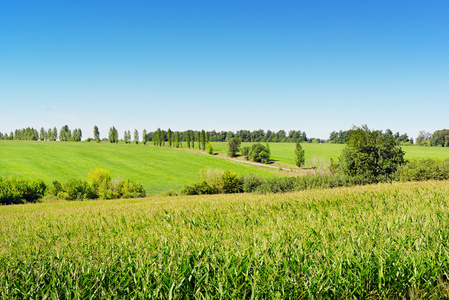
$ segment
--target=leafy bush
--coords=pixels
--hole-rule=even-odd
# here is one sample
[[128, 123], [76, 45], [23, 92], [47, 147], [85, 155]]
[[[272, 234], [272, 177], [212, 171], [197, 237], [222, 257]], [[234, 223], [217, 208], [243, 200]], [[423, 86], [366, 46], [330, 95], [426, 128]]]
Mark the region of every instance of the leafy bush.
[[250, 146], [248, 157], [253, 161], [256, 162], [269, 163], [270, 159], [270, 150], [268, 144], [266, 145], [268, 146], [264, 146], [260, 143], [256, 143]]
[[205, 149], [207, 153], [212, 155], [213, 153], [213, 147], [211, 142], [207, 142], [206, 149]]
[[241, 154], [245, 157], [246, 160], [249, 160], [250, 147], [246, 146], [244, 148], [243, 146], [240, 150]]
[[294, 184], [295, 178], [291, 177], [283, 177], [281, 178], [274, 178], [266, 181], [266, 182], [256, 188], [255, 192], [258, 193], [281, 193], [294, 191]]
[[36, 202], [43, 197], [46, 191], [47, 187], [45, 183], [41, 180], [32, 180], [24, 179], [6, 178], [0, 177], [0, 204], [19, 204], [29, 202]]
[[200, 169], [200, 171], [201, 179], [207, 183], [213, 190], [217, 189], [218, 193], [223, 193], [223, 181], [224, 171], [220, 169], [202, 168], [204, 169]]
[[146, 194], [145, 190], [144, 190], [142, 185], [139, 183], [135, 183], [128, 179], [123, 179], [125, 180], [120, 181], [118, 185], [119, 185], [119, 197], [124, 198], [133, 198], [144, 197]]
[[258, 175], [251, 174], [241, 177], [242, 184], [242, 188], [243, 192], [248, 193], [254, 192], [258, 187], [264, 183], [264, 181], [262, 177]]
[[90, 184], [86, 181], [80, 180], [70, 180], [64, 184], [63, 188], [63, 192], [59, 192], [57, 196], [60, 198], [67, 200], [79, 200], [94, 199], [98, 198], [97, 190], [95, 184]]
[[426, 159], [424, 160], [415, 160], [411, 161], [404, 165], [400, 167], [395, 175], [395, 179], [399, 181], [411, 181], [434, 180], [442, 180], [449, 179], [449, 160], [441, 161], [433, 159]]
[[183, 195], [194, 195], [213, 194], [217, 194], [219, 193], [217, 189], [213, 187], [208, 185], [206, 181], [203, 180], [192, 185], [186, 185], [181, 189], [180, 193]]
[[202, 169], [200, 171], [202, 179], [200, 182], [195, 183], [191, 185], [186, 185], [182, 188], [180, 193], [184, 195], [197, 195], [208, 194], [231, 193], [237, 193], [241, 191], [241, 186], [242, 182], [235, 172], [231, 171], [224, 171], [220, 169]]
[[232, 171], [226, 170], [223, 175], [223, 192], [226, 193], [237, 193], [241, 190], [241, 186], [242, 182], [241, 180], [236, 173]]
[[53, 186], [50, 191], [50, 194], [57, 196], [62, 199], [69, 200], [102, 199], [133, 198], [140, 197], [144, 197], [146, 193], [143, 187], [140, 183], [135, 183], [128, 179], [116, 180], [112, 180], [110, 172], [102, 169], [96, 169], [88, 173], [89, 181], [77, 180], [70, 180], [63, 185], [57, 181], [53, 181]]

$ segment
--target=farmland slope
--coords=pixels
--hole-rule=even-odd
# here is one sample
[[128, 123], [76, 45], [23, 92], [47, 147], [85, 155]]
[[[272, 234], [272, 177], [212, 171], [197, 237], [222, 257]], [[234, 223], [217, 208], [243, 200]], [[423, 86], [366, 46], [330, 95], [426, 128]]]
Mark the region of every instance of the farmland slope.
[[111, 172], [112, 177], [127, 178], [142, 183], [148, 194], [154, 194], [173, 189], [179, 191], [184, 184], [189, 184], [200, 179], [199, 170], [203, 168], [220, 168], [226, 170], [233, 170], [239, 174], [247, 174], [251, 173], [258, 174], [265, 178], [280, 176], [266, 170], [221, 159], [212, 156], [166, 148], [131, 144], [120, 144], [76, 142], [44, 142], [22, 141], [0, 141], [0, 176], [11, 176], [34, 179], [40, 178], [51, 184], [53, 179], [63, 182], [70, 179], [86, 179], [89, 171], [99, 167]]

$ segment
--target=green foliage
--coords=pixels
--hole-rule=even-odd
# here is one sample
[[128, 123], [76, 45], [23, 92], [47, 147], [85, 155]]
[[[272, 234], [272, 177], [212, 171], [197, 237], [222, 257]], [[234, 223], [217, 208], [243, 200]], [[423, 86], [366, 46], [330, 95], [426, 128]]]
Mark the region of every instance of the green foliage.
[[240, 151], [243, 156], [244, 156], [246, 160], [249, 160], [250, 147], [246, 146], [242, 147], [241, 147]]
[[117, 130], [114, 126], [110, 128], [109, 133], [109, 142], [112, 143], [118, 143], [118, 132]]
[[118, 192], [119, 198], [136, 198], [143, 197], [147, 194], [140, 183], [135, 183], [129, 179], [125, 179], [118, 182]]
[[230, 193], [237, 193], [241, 191], [241, 188], [242, 182], [240, 178], [236, 173], [232, 171], [226, 170], [223, 175], [223, 193], [229, 194]]
[[19, 179], [10, 177], [8, 178], [0, 177], [0, 204], [11, 204], [32, 203], [36, 202], [45, 195], [47, 188], [46, 184], [41, 180], [37, 180]]
[[256, 143], [250, 146], [248, 157], [251, 160], [255, 162], [261, 162], [266, 164], [270, 162], [270, 149], [267, 143], [267, 146], [263, 146], [263, 145], [259, 143]]
[[100, 141], [100, 134], [99, 129], [95, 124], [93, 131], [93, 133], [94, 139], [98, 141], [99, 139]]
[[423, 160], [413, 160], [404, 165], [400, 166], [395, 176], [395, 180], [406, 181], [412, 181], [435, 180], [445, 180], [449, 179], [449, 160], [442, 161], [434, 159], [427, 159]]
[[221, 193], [237, 193], [241, 191], [242, 182], [238, 175], [234, 172], [228, 170], [224, 171], [220, 169], [211, 169], [208, 168], [200, 170], [202, 180], [192, 185], [185, 185], [181, 191], [181, 194], [186, 195], [218, 194]]
[[128, 198], [144, 197], [146, 194], [144, 189], [141, 184], [135, 183], [129, 179], [117, 180], [112, 180], [110, 172], [102, 169], [96, 169], [88, 172], [88, 181], [78, 180], [73, 179], [68, 181], [62, 186], [58, 181], [53, 181], [53, 187], [50, 191], [51, 194], [57, 196], [62, 199], [69, 200], [75, 200], [98, 199], [96, 198], [105, 199]]
[[97, 189], [95, 185], [90, 185], [87, 181], [79, 180], [70, 180], [64, 184], [62, 192], [58, 193], [58, 197], [65, 200], [79, 200], [94, 199], [98, 198]]
[[378, 131], [370, 131], [366, 125], [360, 128], [354, 128], [350, 131], [350, 135], [346, 147], [343, 151], [339, 168], [341, 173], [351, 177], [360, 176], [364, 177], [373, 182], [389, 180], [396, 171], [400, 165], [405, 164], [404, 156], [404, 152], [397, 144], [393, 137], [388, 137], [380, 135]]
[[228, 142], [228, 150], [227, 152], [230, 157], [235, 157], [237, 152], [239, 151], [239, 148], [241, 143], [240, 139], [236, 138], [230, 138]]
[[111, 183], [112, 177], [109, 171], [99, 168], [93, 170], [88, 173], [88, 179], [90, 184], [94, 184], [98, 186], [107, 185]]
[[183, 195], [199, 195], [214, 194], [218, 194], [218, 190], [217, 190], [213, 187], [208, 185], [206, 181], [203, 180], [192, 185], [186, 185], [181, 189], [180, 193]]
[[295, 165], [299, 168], [304, 165], [305, 161], [305, 152], [302, 147], [300, 143], [296, 143], [295, 152]]
[[264, 181], [262, 177], [254, 174], [249, 174], [241, 177], [242, 184], [242, 188], [243, 192], [248, 193], [250, 193], [256, 191], [257, 188], [264, 183]]
[[139, 142], [139, 134], [136, 128], [134, 131], [134, 141], [137, 145]]
[[190, 132], [187, 132], [186, 135], [186, 143], [188, 148], [190, 149]]
[[444, 129], [442, 130], [438, 130], [433, 133], [431, 138], [430, 142], [432, 146], [436, 146], [449, 147], [449, 131], [448, 129]]
[[200, 141], [202, 150], [205, 150], [206, 146], [206, 134], [204, 129], [199, 133], [200, 137]]
[[144, 145], [146, 145], [146, 144], [148, 140], [148, 135], [146, 129], [144, 129], [142, 135], [142, 140]]
[[207, 153], [212, 155], [213, 153], [213, 147], [211, 142], [207, 142], [206, 149], [206, 151]]

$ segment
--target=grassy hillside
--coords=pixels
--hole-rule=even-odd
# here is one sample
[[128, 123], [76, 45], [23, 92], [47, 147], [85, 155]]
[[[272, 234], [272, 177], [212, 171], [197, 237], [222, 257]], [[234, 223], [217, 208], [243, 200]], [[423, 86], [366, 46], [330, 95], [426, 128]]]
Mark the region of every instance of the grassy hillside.
[[53, 180], [65, 181], [71, 179], [85, 179], [89, 171], [99, 167], [110, 171], [113, 177], [127, 178], [142, 183], [148, 194], [154, 194], [172, 189], [180, 190], [184, 184], [188, 184], [200, 179], [199, 170], [206, 167], [233, 170], [239, 174], [246, 174], [251, 173], [258, 174], [266, 178], [279, 175], [258, 168], [228, 161], [215, 157], [173, 149], [131, 144], [127, 144], [56, 142], [6, 141], [0, 141], [0, 176], [11, 176], [29, 178], [41, 178], [49, 183]]
[[422, 182], [384, 184], [327, 190], [314, 190], [282, 195], [258, 195], [246, 194], [116, 200], [32, 204], [0, 207], [0, 299], [16, 298], [73, 298], [76, 294], [82, 298], [145, 298], [178, 299], [195, 298], [236, 299], [326, 298], [330, 299], [429, 298], [429, 292], [436, 298], [447, 298], [449, 289], [447, 274], [449, 270], [449, 193], [448, 182]]
[[[306, 166], [310, 165], [315, 157], [321, 159], [328, 161], [332, 158], [336, 163], [345, 145], [341, 144], [319, 144], [303, 143], [301, 144], [306, 153]], [[406, 152], [405, 159], [428, 158], [449, 159], [449, 148], [441, 147], [405, 146], [401, 148]], [[295, 143], [269, 143], [272, 159], [278, 161], [289, 164], [294, 165], [294, 155]], [[214, 142], [213, 144], [214, 150], [224, 153], [227, 151], [227, 143], [221, 142]], [[254, 143], [242, 143], [242, 146], [249, 146]]]

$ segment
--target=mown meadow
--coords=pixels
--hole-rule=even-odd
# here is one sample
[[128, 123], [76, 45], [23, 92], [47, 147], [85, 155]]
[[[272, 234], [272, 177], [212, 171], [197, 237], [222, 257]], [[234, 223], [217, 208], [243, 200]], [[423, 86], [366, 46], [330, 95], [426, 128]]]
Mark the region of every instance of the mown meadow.
[[[305, 166], [308, 167], [316, 165], [317, 161], [321, 160], [328, 162], [332, 159], [336, 162], [338, 162], [338, 158], [340, 157], [345, 146], [344, 144], [329, 144], [301, 143], [301, 145], [306, 152], [306, 159]], [[440, 159], [449, 159], [449, 147], [434, 147], [412, 146], [403, 146], [402, 149], [404, 150], [406, 159], [425, 159], [429, 158]], [[276, 162], [277, 161], [294, 166], [295, 164], [295, 159], [294, 155], [295, 143], [269, 143], [271, 154], [271, 159]], [[227, 149], [227, 144], [223, 142], [214, 142], [213, 145], [215, 151], [222, 153], [226, 153]], [[242, 143], [241, 146], [249, 146], [254, 143]], [[261, 143], [264, 145], [267, 143]]]
[[398, 183], [320, 190], [312, 190], [294, 193], [261, 195], [247, 194], [171, 197], [153, 197], [141, 199], [122, 200], [44, 203], [0, 207], [0, 298], [109, 299], [116, 298], [201, 299], [205, 298], [218, 299], [385, 298], [434, 298], [448, 297], [449, 237], [449, 181], [430, 182]]
[[0, 141], [0, 176], [34, 179], [42, 179], [49, 185], [54, 179], [63, 182], [72, 179], [86, 179], [89, 171], [100, 168], [110, 171], [113, 178], [128, 178], [143, 185], [148, 195], [155, 194], [172, 190], [179, 191], [185, 184], [189, 184], [200, 179], [199, 170], [203, 168], [219, 168], [225, 170], [232, 170], [239, 174], [258, 174], [265, 178], [280, 176], [268, 170], [233, 162], [206, 155], [174, 149], [132, 144], [122, 144], [75, 142], [47, 142], [25, 141]]

